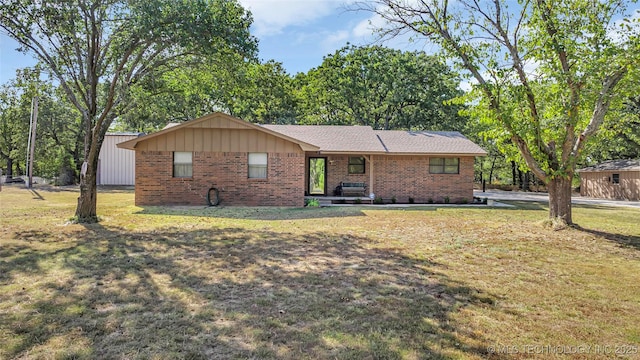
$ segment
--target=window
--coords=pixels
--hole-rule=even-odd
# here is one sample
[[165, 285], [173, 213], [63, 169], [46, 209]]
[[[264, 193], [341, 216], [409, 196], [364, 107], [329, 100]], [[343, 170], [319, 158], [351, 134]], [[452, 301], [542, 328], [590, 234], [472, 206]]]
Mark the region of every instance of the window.
[[364, 174], [365, 172], [365, 161], [364, 157], [349, 157], [348, 168], [348, 174]]
[[459, 174], [459, 158], [430, 158], [429, 167], [429, 172], [433, 174]]
[[614, 173], [613, 175], [612, 173], [612, 177], [611, 179], [613, 184], [619, 184], [620, 182], [619, 174]]
[[268, 158], [267, 153], [249, 153], [248, 158], [248, 178], [267, 178], [267, 160]]
[[173, 161], [173, 177], [181, 178], [192, 177], [192, 152], [174, 152]]

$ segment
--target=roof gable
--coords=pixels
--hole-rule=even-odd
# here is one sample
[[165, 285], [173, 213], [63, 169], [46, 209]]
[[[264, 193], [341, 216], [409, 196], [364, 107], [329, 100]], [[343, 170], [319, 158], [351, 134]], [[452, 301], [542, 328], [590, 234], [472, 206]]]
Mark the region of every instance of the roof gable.
[[134, 139], [120, 143], [116, 146], [122, 148], [134, 150], [137, 144], [181, 129], [189, 128], [198, 129], [196, 128], [219, 129], [250, 129], [257, 130], [299, 145], [305, 151], [317, 151], [318, 147], [299, 139], [293, 138], [288, 136], [245, 121], [220, 112], [217, 112], [192, 120], [166, 127], [160, 131]]

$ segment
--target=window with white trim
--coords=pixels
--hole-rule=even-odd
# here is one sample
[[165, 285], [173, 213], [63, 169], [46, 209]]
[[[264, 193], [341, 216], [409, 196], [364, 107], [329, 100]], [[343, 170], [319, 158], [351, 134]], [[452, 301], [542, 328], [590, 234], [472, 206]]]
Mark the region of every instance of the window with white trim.
[[193, 171], [192, 152], [173, 152], [173, 177], [180, 178], [187, 178], [192, 177]]
[[459, 158], [430, 158], [429, 163], [429, 172], [432, 174], [459, 174]]
[[267, 166], [268, 158], [267, 153], [248, 153], [248, 178], [267, 178]]

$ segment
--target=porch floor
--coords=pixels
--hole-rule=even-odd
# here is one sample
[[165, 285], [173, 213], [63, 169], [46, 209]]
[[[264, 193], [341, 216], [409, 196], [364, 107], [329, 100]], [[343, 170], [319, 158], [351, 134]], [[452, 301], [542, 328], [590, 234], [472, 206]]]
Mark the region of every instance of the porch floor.
[[335, 196], [313, 195], [309, 195], [304, 197], [306, 201], [306, 199], [318, 199], [321, 205], [330, 204], [334, 201], [354, 201], [357, 199], [361, 199], [362, 203], [369, 204], [374, 202], [367, 196]]

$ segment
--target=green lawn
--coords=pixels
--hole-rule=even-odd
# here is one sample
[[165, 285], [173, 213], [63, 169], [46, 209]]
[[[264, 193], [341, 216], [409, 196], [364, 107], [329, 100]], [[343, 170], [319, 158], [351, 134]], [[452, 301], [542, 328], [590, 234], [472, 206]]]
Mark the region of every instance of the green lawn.
[[21, 186], [3, 186], [0, 196], [0, 358], [208, 359], [212, 358], [301, 359], [461, 359], [559, 357], [586, 358], [611, 358], [621, 351], [625, 358], [640, 358], [640, 210], [618, 208], [574, 207], [574, 220], [582, 227], [555, 231], [542, 225], [548, 211], [543, 204], [519, 203], [517, 208], [441, 208], [426, 210], [389, 210], [364, 208], [282, 209], [273, 208], [135, 207], [132, 191], [103, 191], [98, 195], [100, 223], [86, 226], [70, 223], [78, 192], [42, 187], [32, 192]]

